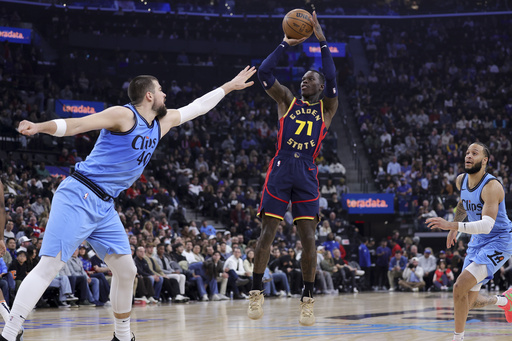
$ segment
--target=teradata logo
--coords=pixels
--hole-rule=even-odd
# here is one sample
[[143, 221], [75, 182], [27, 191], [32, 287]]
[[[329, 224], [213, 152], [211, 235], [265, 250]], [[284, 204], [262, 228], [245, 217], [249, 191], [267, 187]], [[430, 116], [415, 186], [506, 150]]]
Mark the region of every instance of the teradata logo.
[[360, 200], [348, 199], [346, 201], [347, 207], [352, 208], [386, 208], [388, 207], [388, 203], [384, 200], [378, 199], [374, 199], [368, 198], [370, 199], [358, 199]]
[[81, 105], [80, 106], [74, 105], [62, 105], [62, 111], [65, 112], [75, 113], [92, 114], [96, 113], [96, 111], [94, 107]]
[[3, 38], [8, 38], [19, 39], [23, 40], [26, 39], [22, 32], [16, 32], [11, 30], [11, 31], [2, 30], [1, 32], [0, 30], [0, 37]]
[[[321, 53], [321, 47], [313, 46], [309, 46], [309, 52], [312, 53]], [[329, 46], [329, 49], [332, 54], [336, 53], [336, 54], [340, 52], [338, 48], [339, 47], [333, 46]]]

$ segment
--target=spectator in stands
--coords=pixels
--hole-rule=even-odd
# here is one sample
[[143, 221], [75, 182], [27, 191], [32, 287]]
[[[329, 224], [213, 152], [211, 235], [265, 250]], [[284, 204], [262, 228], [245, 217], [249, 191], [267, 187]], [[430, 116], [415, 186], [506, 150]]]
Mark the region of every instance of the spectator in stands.
[[79, 251], [77, 248], [67, 263], [71, 276], [80, 276], [86, 279], [88, 284], [87, 289], [87, 300], [81, 300], [78, 304], [85, 305], [91, 305], [102, 306], [105, 304], [99, 301], [99, 280], [96, 278], [91, 278], [84, 269], [82, 261], [78, 257]]
[[432, 285], [433, 278], [437, 265], [436, 261], [436, 257], [432, 253], [432, 249], [428, 246], [424, 251], [423, 256], [419, 257], [419, 264], [422, 268], [424, 270], [424, 274], [423, 279], [426, 284], [427, 291]]
[[407, 258], [402, 254], [402, 250], [396, 250], [395, 255], [391, 259], [389, 263], [388, 279], [390, 287], [388, 291], [395, 291], [397, 287], [397, 283], [394, 279], [401, 279], [404, 271], [408, 263]]
[[380, 245], [376, 250], [375, 276], [375, 283], [378, 290], [384, 290], [386, 286], [386, 282], [390, 259], [391, 259], [391, 249], [387, 246], [388, 242], [386, 238], [383, 238], [380, 243]]
[[150, 296], [148, 299], [151, 303], [157, 303], [163, 286], [163, 281], [161, 277], [153, 272], [150, 268], [148, 263], [145, 258], [146, 255], [144, 247], [140, 246], [136, 250], [136, 256], [134, 259], [135, 264], [137, 268], [137, 274], [141, 276], [144, 282]]
[[423, 268], [419, 265], [417, 257], [413, 257], [409, 262], [406, 268], [404, 269], [402, 277], [398, 282], [400, 288], [406, 291], [416, 291], [416, 292], [425, 287], [425, 283], [423, 280], [424, 276], [424, 272]]
[[243, 261], [241, 258], [241, 249], [237, 247], [233, 249], [233, 255], [227, 258], [224, 264], [224, 271], [229, 275], [228, 282], [228, 290], [233, 291], [233, 297], [236, 299], [242, 299], [246, 298], [245, 292], [240, 293], [238, 286], [245, 286], [251, 283], [249, 277], [251, 274], [244, 270]]
[[[221, 300], [226, 300], [230, 299], [226, 295], [226, 293], [229, 275], [224, 270], [224, 263], [221, 259], [221, 255], [219, 251], [214, 251], [212, 257], [206, 260], [203, 264], [204, 270], [206, 275], [206, 279], [208, 283], [212, 280], [216, 280], [217, 284], [218, 296], [215, 296], [215, 286], [209, 289], [214, 292], [212, 300], [216, 301], [218, 297]], [[218, 288], [220, 282], [220, 291]]]

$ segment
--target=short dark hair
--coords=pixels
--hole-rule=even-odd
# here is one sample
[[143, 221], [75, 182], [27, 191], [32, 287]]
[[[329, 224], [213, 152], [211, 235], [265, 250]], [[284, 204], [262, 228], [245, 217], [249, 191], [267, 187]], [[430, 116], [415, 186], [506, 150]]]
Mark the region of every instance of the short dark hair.
[[484, 143], [480, 142], [474, 142], [474, 144], [480, 145], [483, 149], [485, 157], [489, 158], [490, 156], [490, 151], [489, 149]]
[[315, 70], [308, 70], [314, 73], [318, 74], [319, 78], [320, 78], [321, 84], [325, 84], [325, 75], [319, 71]]
[[141, 75], [134, 78], [130, 83], [128, 89], [128, 95], [132, 104], [136, 105], [141, 103], [146, 93], [149, 91], [153, 93], [155, 92], [155, 87], [153, 81], [159, 81], [156, 77], [148, 75]]

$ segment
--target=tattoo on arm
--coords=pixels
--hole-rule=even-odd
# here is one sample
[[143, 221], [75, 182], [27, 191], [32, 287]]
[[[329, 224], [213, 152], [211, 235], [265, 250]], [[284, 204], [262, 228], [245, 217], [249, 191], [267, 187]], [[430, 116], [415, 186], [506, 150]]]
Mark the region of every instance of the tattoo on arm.
[[456, 211], [454, 219], [455, 222], [461, 222], [466, 218], [467, 214], [464, 208], [462, 201], [459, 201], [457, 207], [456, 206]]

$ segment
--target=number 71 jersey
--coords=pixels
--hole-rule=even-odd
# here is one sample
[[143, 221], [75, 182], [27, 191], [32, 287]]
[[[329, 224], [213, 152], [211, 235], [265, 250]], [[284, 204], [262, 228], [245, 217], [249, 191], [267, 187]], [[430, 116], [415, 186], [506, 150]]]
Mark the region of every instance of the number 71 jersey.
[[102, 129], [93, 149], [85, 161], [76, 164], [75, 168], [114, 198], [118, 196], [120, 192], [128, 188], [139, 178], [154, 152], [160, 139], [160, 124], [157, 117], [150, 125], [132, 104], [128, 104], [124, 106], [131, 110], [134, 116], [134, 124], [129, 131], [121, 133], [112, 132], [106, 129]]
[[312, 156], [314, 161], [320, 151], [322, 141], [328, 132], [324, 122], [323, 105], [323, 101], [311, 103], [294, 98], [285, 115], [279, 121], [279, 128], [276, 151], [284, 150], [308, 155]]

